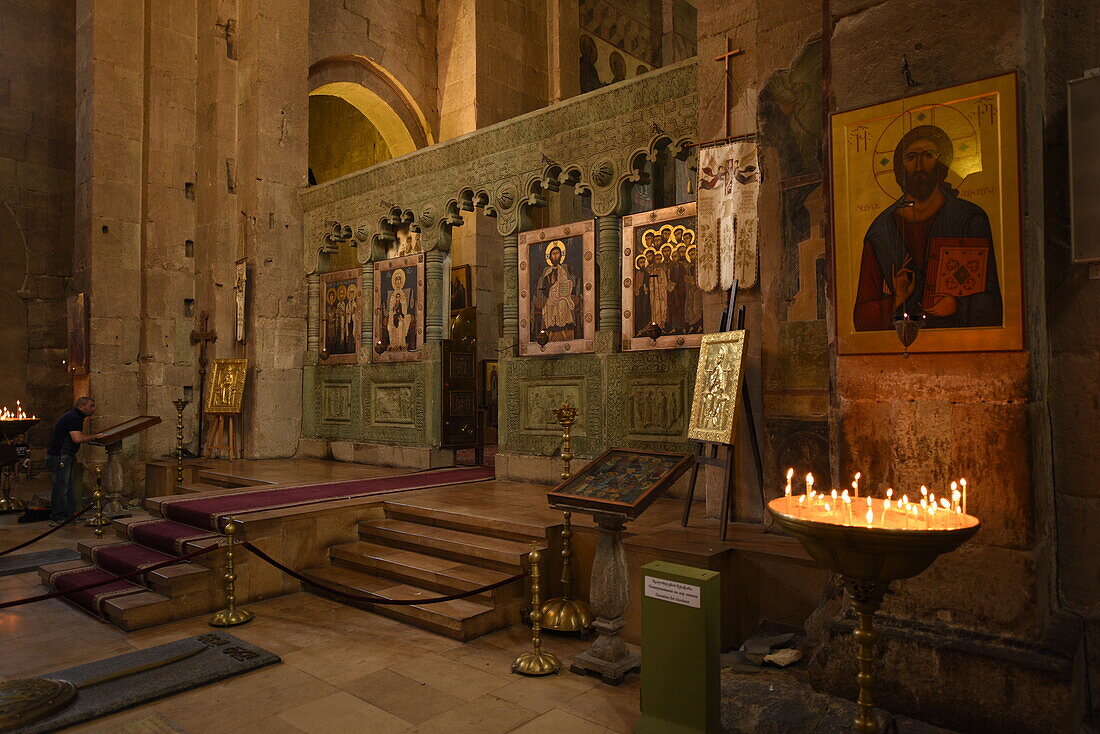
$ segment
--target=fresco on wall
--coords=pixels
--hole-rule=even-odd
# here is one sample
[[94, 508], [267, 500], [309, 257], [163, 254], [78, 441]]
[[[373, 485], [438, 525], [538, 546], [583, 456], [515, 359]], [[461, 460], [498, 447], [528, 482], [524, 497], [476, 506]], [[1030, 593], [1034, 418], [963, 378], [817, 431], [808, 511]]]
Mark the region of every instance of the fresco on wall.
[[1015, 75], [1010, 74], [834, 115], [832, 121], [838, 343], [840, 353], [890, 353], [904, 350], [894, 331], [894, 321], [906, 315], [921, 322], [921, 332], [909, 351], [1009, 350], [1022, 348], [1018, 145]]
[[[765, 486], [780, 486], [788, 466], [810, 467], [815, 476], [830, 477], [829, 428], [829, 391], [830, 379], [829, 336], [825, 321], [827, 308], [826, 291], [825, 230], [827, 226], [822, 177], [822, 57], [820, 40], [806, 45], [788, 68], [772, 72], [759, 95], [760, 145], [768, 164], [776, 173], [766, 185], [778, 187], [779, 215], [778, 248], [761, 254], [760, 271], [761, 295], [765, 309], [777, 316], [775, 328], [762, 333], [762, 366], [764, 374], [764, 420]], [[774, 229], [777, 223], [769, 222], [761, 226]]]
[[379, 362], [419, 361], [424, 335], [424, 259], [421, 254], [376, 262], [374, 266], [375, 284], [374, 293], [375, 331], [377, 342], [373, 351], [373, 361]]

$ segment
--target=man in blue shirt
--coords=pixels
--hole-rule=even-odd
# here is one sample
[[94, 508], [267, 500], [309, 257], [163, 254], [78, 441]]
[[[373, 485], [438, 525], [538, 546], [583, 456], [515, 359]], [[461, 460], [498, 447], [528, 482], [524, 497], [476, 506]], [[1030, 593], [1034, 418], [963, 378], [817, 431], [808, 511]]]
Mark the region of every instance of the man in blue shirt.
[[94, 400], [89, 397], [81, 397], [76, 402], [73, 408], [62, 415], [53, 428], [47, 449], [46, 464], [53, 476], [52, 487], [50, 525], [55, 527], [63, 523], [76, 509], [72, 485], [73, 467], [80, 444], [101, 438], [104, 434], [88, 434], [83, 432], [84, 421], [95, 412], [96, 406]]

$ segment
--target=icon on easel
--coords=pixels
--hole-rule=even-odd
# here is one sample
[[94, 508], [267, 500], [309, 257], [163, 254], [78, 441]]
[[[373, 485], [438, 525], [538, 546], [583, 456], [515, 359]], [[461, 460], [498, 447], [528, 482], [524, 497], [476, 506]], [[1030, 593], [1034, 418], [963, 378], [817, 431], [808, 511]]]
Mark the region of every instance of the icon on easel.
[[248, 359], [214, 359], [207, 388], [204, 412], [214, 416], [215, 420], [206, 448], [209, 452], [220, 451], [227, 451], [227, 458], [236, 458], [238, 454], [237, 436], [238, 432], [238, 421], [242, 408], [248, 363]]

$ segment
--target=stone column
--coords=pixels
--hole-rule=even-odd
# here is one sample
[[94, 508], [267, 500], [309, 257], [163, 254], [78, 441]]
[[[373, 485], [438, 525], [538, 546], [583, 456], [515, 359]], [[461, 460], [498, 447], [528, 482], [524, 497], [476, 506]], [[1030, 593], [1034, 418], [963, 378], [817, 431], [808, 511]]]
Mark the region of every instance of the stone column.
[[616, 685], [624, 680], [625, 676], [639, 667], [641, 662], [640, 656], [629, 651], [620, 633], [626, 623], [622, 616], [629, 602], [629, 574], [622, 538], [625, 520], [622, 516], [595, 514], [594, 518], [600, 528], [593, 561], [589, 595], [592, 609], [597, 618], [593, 625], [599, 634], [589, 650], [576, 656], [570, 669], [577, 674], [596, 673], [607, 683]]
[[362, 354], [368, 355], [366, 361], [371, 361], [369, 356], [374, 345], [373, 333], [374, 301], [374, 293], [373, 261], [362, 264], [361, 275], [361, 285], [360, 290], [362, 297], [362, 323], [361, 346]]
[[425, 342], [442, 340], [444, 333], [443, 294], [443, 269], [446, 253], [437, 248], [427, 251], [426, 256], [426, 279], [427, 301], [425, 323]]
[[617, 216], [599, 216], [597, 220], [597, 259], [599, 270], [599, 310], [598, 329], [619, 332], [621, 327], [621, 218]]
[[318, 358], [320, 343], [320, 278], [318, 273], [310, 273], [307, 277], [308, 303], [307, 336], [307, 353], [314, 358]]
[[503, 236], [504, 292], [503, 315], [503, 330], [502, 337], [515, 343], [518, 338], [519, 322], [518, 289], [518, 259], [519, 237], [518, 231]]

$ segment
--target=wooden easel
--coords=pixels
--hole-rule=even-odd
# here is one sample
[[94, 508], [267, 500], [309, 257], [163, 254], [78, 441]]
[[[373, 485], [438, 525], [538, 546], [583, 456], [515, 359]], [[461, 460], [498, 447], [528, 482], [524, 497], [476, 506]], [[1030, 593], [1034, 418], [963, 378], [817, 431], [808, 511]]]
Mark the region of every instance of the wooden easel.
[[236, 427], [238, 414], [227, 414], [217, 413], [206, 447], [207, 451], [211, 452], [222, 450], [227, 451], [227, 458], [232, 459], [238, 458], [237, 453], [237, 434]]
[[[686, 527], [688, 523], [700, 466], [716, 466], [726, 470], [722, 502], [720, 533], [721, 540], [726, 541], [730, 512], [733, 501], [733, 488], [735, 484], [736, 464], [734, 455], [735, 445], [698, 441], [696, 446], [695, 457], [696, 461], [692, 471], [682, 516], [682, 526]], [[757, 435], [747, 383], [742, 380], [741, 395], [741, 403], [744, 407], [743, 414], [746, 418], [759, 484], [763, 488], [763, 474], [759, 440]], [[733, 312], [738, 290], [738, 281], [735, 280], [730, 292], [729, 302], [721, 320], [720, 332], [730, 331], [733, 323]], [[736, 321], [738, 330], [744, 329], [745, 317], [745, 305], [738, 308]], [[719, 458], [719, 447], [724, 447], [724, 458]]]

